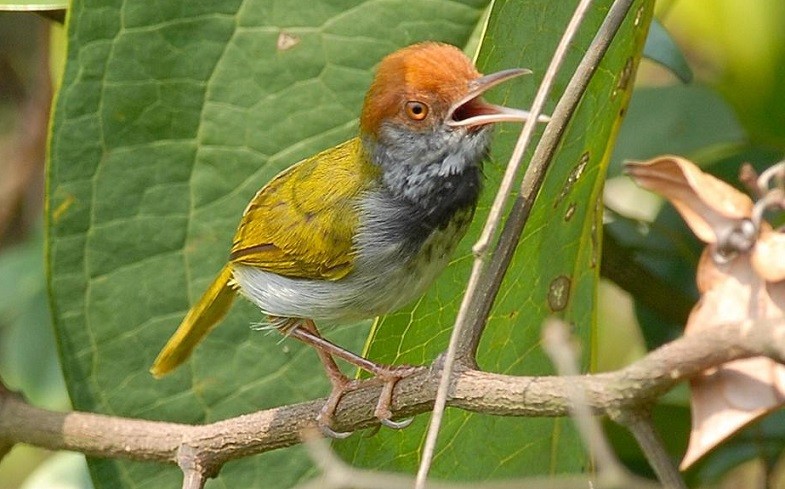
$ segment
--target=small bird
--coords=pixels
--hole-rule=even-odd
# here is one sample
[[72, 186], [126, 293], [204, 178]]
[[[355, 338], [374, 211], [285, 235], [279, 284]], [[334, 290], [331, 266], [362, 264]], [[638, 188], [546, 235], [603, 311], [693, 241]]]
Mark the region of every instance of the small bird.
[[375, 375], [385, 383], [375, 413], [382, 424], [398, 429], [409, 423], [392, 421], [390, 407], [395, 382], [415, 371], [413, 367], [379, 365], [323, 339], [313, 321], [337, 323], [374, 317], [396, 310], [420, 296], [445, 266], [471, 220], [481, 188], [481, 165], [488, 155], [492, 122], [527, 120], [529, 112], [490, 104], [480, 97], [487, 89], [531, 71], [514, 68], [483, 76], [457, 47], [428, 41], [400, 49], [382, 59], [366, 97], [360, 118], [359, 136], [290, 166], [258, 191], [244, 211], [232, 244], [229, 260], [156, 358], [150, 373], [159, 378], [186, 360], [196, 345], [228, 311], [237, 291], [258, 306], [275, 329], [315, 347], [333, 388], [316, 421], [325, 433], [338, 438], [347, 435], [332, 430], [332, 417], [343, 394], [356, 384], [342, 373], [333, 358], [338, 357]]

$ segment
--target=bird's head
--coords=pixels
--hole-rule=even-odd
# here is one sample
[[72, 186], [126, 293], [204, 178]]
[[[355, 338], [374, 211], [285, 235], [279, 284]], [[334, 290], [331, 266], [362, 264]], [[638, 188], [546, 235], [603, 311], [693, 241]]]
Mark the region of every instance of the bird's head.
[[382, 183], [390, 193], [416, 204], [433, 215], [441, 213], [448, 215], [456, 209], [475, 205], [480, 187], [480, 167], [487, 156], [490, 143], [490, 128], [493, 123], [504, 121], [526, 121], [529, 112], [491, 104], [482, 99], [483, 93], [498, 84], [529, 72], [523, 69], [511, 69], [483, 76], [460, 49], [446, 44], [427, 42], [400, 49], [382, 60], [366, 96], [360, 120], [360, 135], [368, 160], [381, 169], [380, 176]]
[[382, 60], [365, 99], [360, 121], [361, 135], [372, 160], [386, 170], [392, 170], [397, 174], [404, 170], [406, 179], [411, 183], [410, 171], [400, 167], [429, 167], [429, 171], [444, 175], [460, 173], [469, 168], [479, 166], [487, 153], [489, 141], [489, 129], [492, 123], [503, 121], [525, 121], [529, 114], [525, 111], [490, 104], [481, 98], [485, 91], [507, 80], [531, 72], [524, 69], [510, 69], [483, 76], [464, 53], [454, 46], [433, 42], [425, 42], [401, 49], [389, 55]]
[[483, 100], [482, 94], [489, 89], [507, 80], [531, 72], [525, 69], [511, 69], [484, 76], [480, 74], [466, 55], [454, 46], [433, 42], [425, 42], [400, 49], [383, 59], [365, 99], [360, 126], [362, 134], [377, 139], [384, 139], [386, 128], [391, 127], [416, 134], [445, 130], [461, 133], [480, 131], [492, 123], [503, 121], [524, 121], [529, 112], [490, 104]]

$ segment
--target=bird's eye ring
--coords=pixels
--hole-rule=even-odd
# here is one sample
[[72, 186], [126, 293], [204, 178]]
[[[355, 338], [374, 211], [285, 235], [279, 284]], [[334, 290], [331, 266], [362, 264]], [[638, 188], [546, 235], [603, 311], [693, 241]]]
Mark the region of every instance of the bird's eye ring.
[[429, 110], [427, 105], [421, 101], [412, 100], [405, 103], [405, 112], [407, 116], [412, 120], [416, 121], [420, 121], [426, 118]]

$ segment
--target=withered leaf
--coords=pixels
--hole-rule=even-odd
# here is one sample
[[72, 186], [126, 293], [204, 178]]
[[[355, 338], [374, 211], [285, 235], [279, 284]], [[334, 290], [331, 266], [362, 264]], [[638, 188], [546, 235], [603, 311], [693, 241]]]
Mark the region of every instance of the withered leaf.
[[[694, 308], [684, 328], [687, 335], [721, 325], [734, 324], [743, 329], [753, 321], [780, 319], [785, 316], [785, 236], [764, 223], [752, 247], [740, 250], [719, 261], [716, 257], [717, 242], [743, 220], [751, 218], [754, 204], [749, 197], [727, 184], [704, 172], [685, 158], [666, 156], [646, 162], [627, 164], [627, 171], [639, 185], [662, 195], [670, 200], [696, 235], [707, 244], [697, 268], [697, 281], [701, 299]], [[685, 469], [741, 428], [769, 412], [785, 405], [785, 366], [763, 356], [728, 363], [704, 372], [691, 380], [692, 427], [689, 446], [680, 466]]]

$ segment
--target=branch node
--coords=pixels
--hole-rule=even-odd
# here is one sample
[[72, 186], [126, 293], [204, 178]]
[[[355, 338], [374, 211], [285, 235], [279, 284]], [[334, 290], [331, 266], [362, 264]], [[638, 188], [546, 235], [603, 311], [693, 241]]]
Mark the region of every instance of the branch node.
[[488, 240], [479, 240], [472, 246], [472, 254], [475, 259], [483, 259], [487, 252], [489, 244]]
[[[452, 366], [453, 381], [462, 373], [473, 370], [477, 370], [477, 365], [475, 359], [470, 355], [466, 356], [456, 356]], [[429, 367], [429, 375], [438, 380], [443, 374], [446, 356], [446, 352], [443, 352], [436, 357]]]
[[203, 458], [195, 448], [186, 444], [182, 444], [178, 447], [176, 459], [177, 464], [184, 474], [183, 489], [203, 489], [207, 479], [215, 477], [220, 469], [220, 466], [212, 467], [203, 460]]

